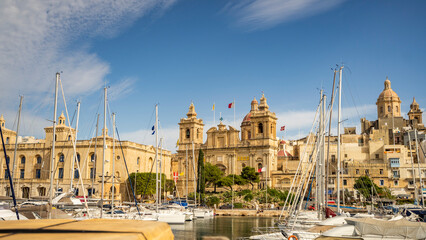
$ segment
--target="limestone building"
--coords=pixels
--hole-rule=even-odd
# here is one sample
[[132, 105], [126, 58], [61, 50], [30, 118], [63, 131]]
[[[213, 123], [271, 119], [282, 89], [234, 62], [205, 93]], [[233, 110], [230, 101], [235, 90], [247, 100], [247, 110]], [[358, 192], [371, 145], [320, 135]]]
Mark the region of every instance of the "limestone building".
[[[73, 176], [73, 188], [78, 196], [86, 195], [100, 198], [101, 190], [102, 162], [103, 135], [86, 140], [78, 140], [76, 146], [76, 155], [81, 171], [77, 171], [77, 164], [72, 169], [72, 162], [74, 155], [72, 140], [75, 135], [75, 129], [66, 126], [65, 116], [61, 114], [56, 128], [55, 143], [55, 162], [54, 191], [59, 192], [69, 191], [71, 187], [70, 183]], [[50, 182], [50, 169], [53, 133], [53, 127], [45, 127], [45, 139], [23, 138], [18, 143], [16, 158], [16, 167], [13, 176], [15, 192], [18, 198], [48, 197]], [[128, 176], [124, 162], [125, 158], [129, 172], [150, 172], [155, 156], [155, 147], [128, 141], [115, 142], [115, 159], [113, 159], [113, 139], [108, 134], [108, 129], [101, 131], [106, 134], [105, 157], [105, 199], [111, 198], [112, 182], [112, 162], [115, 161], [115, 199], [128, 200], [129, 196], [126, 184]], [[16, 132], [5, 128], [5, 121], [2, 115], [0, 121], [4, 136], [6, 149], [10, 162], [11, 170], [13, 162]], [[0, 195], [5, 196], [9, 194], [9, 181], [6, 172], [6, 162], [2, 153], [0, 159]], [[163, 149], [162, 154], [163, 165], [161, 170], [169, 179], [171, 171], [171, 152]], [[79, 180], [80, 174], [84, 185], [84, 192]]]
[[[364, 175], [368, 176], [379, 186], [389, 188], [395, 196], [414, 197], [415, 186], [420, 190], [420, 181], [419, 168], [423, 180], [426, 176], [426, 164], [423, 150], [426, 150], [425, 135], [425, 128], [422, 122], [422, 111], [414, 98], [408, 113], [408, 119], [404, 119], [401, 114], [401, 101], [396, 92], [392, 90], [390, 80], [386, 79], [384, 83], [384, 90], [380, 93], [376, 103], [377, 107], [377, 120], [371, 121], [361, 118], [361, 134], [356, 134], [355, 128], [345, 128], [341, 138], [341, 163], [342, 175], [341, 186], [352, 196], [358, 195], [353, 187], [356, 179]], [[308, 143], [309, 136], [298, 140], [286, 142], [282, 141], [279, 147], [281, 150], [278, 155], [278, 169], [272, 172], [272, 186], [283, 189], [289, 189], [300, 160], [307, 163], [309, 154], [302, 158], [304, 152], [311, 152], [314, 146]], [[333, 135], [330, 139], [329, 166], [329, 188], [332, 193], [336, 194], [337, 156], [337, 137]], [[418, 129], [418, 155], [416, 150], [414, 129]], [[283, 149], [288, 153], [283, 155]]]
[[[271, 186], [271, 173], [277, 169], [277, 158], [278, 142], [276, 136], [276, 124], [277, 118], [274, 113], [270, 111], [267, 100], [263, 94], [259, 104], [255, 98], [251, 103], [251, 108], [248, 114], [244, 118], [241, 124], [241, 130], [238, 130], [231, 126], [226, 126], [221, 121], [218, 125], [207, 130], [207, 138], [204, 142], [203, 135], [203, 131], [204, 125], [202, 119], [197, 118], [194, 106], [192, 102], [187, 113], [187, 118], [182, 118], [179, 123], [179, 143], [177, 153], [173, 158], [173, 171], [185, 174], [179, 178], [177, 186], [179, 190], [180, 196], [185, 196], [187, 193], [194, 192], [194, 170], [197, 165], [199, 150], [202, 149], [204, 153], [205, 161], [217, 166], [226, 174], [240, 174], [242, 169], [246, 166], [252, 167], [258, 170], [265, 167], [266, 171], [261, 173], [261, 185], [264, 185], [266, 180], [269, 186]], [[188, 191], [186, 188], [188, 180]]]

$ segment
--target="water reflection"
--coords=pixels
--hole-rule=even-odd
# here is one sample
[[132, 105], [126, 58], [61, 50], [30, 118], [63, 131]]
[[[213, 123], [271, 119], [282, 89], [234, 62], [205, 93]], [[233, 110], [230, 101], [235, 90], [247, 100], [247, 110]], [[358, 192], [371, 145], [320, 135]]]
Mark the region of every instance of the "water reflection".
[[248, 237], [253, 235], [252, 230], [255, 227], [268, 227], [274, 225], [274, 218], [268, 217], [248, 217], [246, 216], [223, 217], [219, 217], [204, 219], [198, 219], [194, 221], [188, 222], [183, 225], [171, 225], [172, 230], [175, 236], [175, 239], [200, 239], [204, 236], [225, 236], [231, 239], [236, 239], [240, 237]]

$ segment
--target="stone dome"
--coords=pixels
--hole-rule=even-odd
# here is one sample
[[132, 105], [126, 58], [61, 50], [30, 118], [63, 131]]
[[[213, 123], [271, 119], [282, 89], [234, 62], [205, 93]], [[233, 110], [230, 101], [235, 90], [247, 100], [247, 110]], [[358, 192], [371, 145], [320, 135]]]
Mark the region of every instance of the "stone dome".
[[248, 122], [252, 121], [251, 120], [251, 112], [249, 112], [243, 119], [243, 123]]
[[387, 78], [384, 83], [384, 89], [379, 96], [378, 101], [383, 100], [398, 100], [399, 102], [399, 97], [396, 92], [394, 92], [391, 88], [391, 83], [389, 79]]

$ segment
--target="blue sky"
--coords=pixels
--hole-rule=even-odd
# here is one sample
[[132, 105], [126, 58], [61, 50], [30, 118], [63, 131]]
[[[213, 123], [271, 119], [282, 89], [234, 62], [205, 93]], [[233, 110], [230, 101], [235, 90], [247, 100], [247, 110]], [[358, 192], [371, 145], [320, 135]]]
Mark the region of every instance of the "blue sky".
[[[6, 118], [8, 128], [16, 128], [16, 115], [20, 95], [24, 95], [24, 106], [22, 134], [44, 138], [43, 127], [48, 126], [53, 114], [53, 92], [55, 73], [61, 71], [69, 115], [74, 115], [77, 100], [81, 100], [80, 139], [92, 136], [97, 113], [102, 114], [103, 86], [109, 86], [109, 111], [117, 113], [117, 126], [123, 138], [146, 144], [154, 144], [149, 130], [153, 123], [154, 104], [158, 103], [161, 123], [161, 135], [165, 137], [166, 147], [173, 151], [178, 134], [178, 122], [186, 114], [190, 101], [194, 102], [198, 116], [204, 119], [206, 130], [213, 125], [212, 103], [216, 103], [216, 124], [221, 111], [225, 123], [233, 125], [233, 111], [226, 108], [235, 98], [237, 126], [249, 110], [251, 100], [264, 92], [271, 110], [278, 115], [278, 125], [287, 127], [286, 138], [294, 139], [308, 133], [319, 98], [319, 90], [322, 86], [330, 97], [333, 73], [331, 69], [337, 64], [344, 64], [343, 109], [344, 126], [359, 126], [359, 117], [366, 117], [373, 121], [376, 117], [375, 103], [387, 75], [392, 82], [392, 87], [402, 99], [402, 111], [406, 113], [414, 95], [422, 108], [426, 105], [425, 91], [426, 35], [426, 3], [422, 1], [405, 1], [281, 0], [202, 1], [192, 0], [91, 1], [78, 2], [36, 1], [29, 2], [8, 0], [0, 2], [0, 89], [0, 106]], [[65, 110], [61, 95], [59, 111]]]

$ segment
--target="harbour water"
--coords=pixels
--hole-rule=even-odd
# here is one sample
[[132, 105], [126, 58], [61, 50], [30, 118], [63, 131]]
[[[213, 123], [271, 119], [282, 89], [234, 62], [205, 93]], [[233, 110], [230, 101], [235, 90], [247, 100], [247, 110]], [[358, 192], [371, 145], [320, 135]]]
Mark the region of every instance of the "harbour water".
[[225, 236], [231, 239], [237, 239], [241, 237], [248, 237], [254, 235], [251, 229], [258, 227], [269, 227], [274, 225], [276, 218], [268, 217], [259, 217], [237, 216], [218, 216], [218, 217], [203, 219], [198, 219], [194, 221], [187, 222], [183, 225], [171, 225], [172, 230], [176, 240], [191, 239], [200, 239], [204, 236]]

